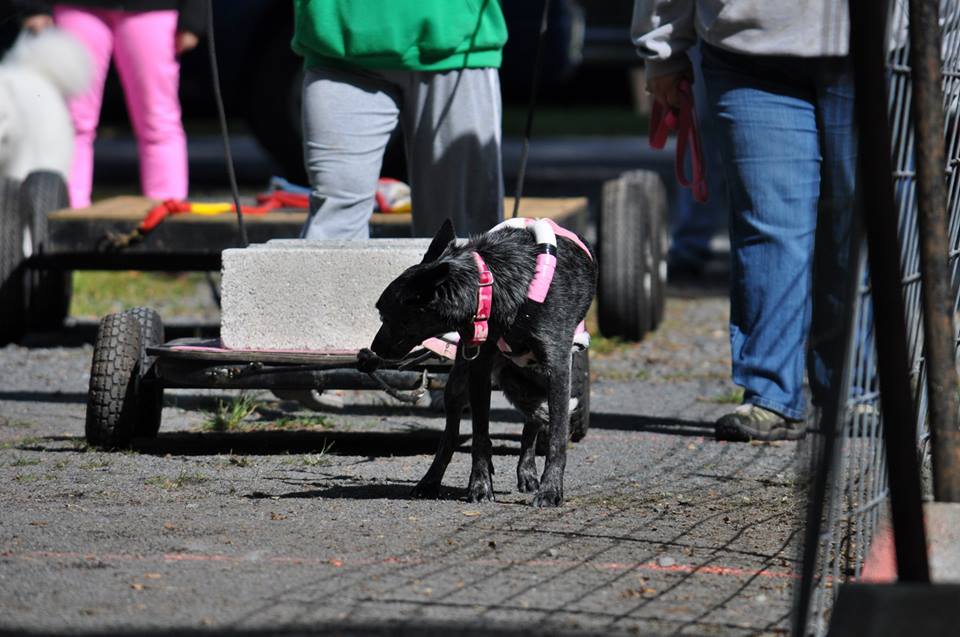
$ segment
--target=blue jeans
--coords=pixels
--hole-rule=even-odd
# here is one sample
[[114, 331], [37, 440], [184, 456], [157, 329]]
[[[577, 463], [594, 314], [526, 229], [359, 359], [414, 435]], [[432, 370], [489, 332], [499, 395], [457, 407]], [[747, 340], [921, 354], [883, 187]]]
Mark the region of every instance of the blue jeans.
[[805, 357], [814, 401], [837, 388], [843, 355], [843, 307], [847, 303], [850, 260], [850, 231], [853, 212], [856, 156], [852, 75], [846, 60], [835, 58], [800, 58], [744, 56], [704, 45], [702, 65], [710, 106], [716, 115], [717, 133], [730, 198], [731, 280], [731, 340], [733, 381], [744, 388], [744, 402], [762, 406], [792, 419], [803, 419], [806, 407], [803, 385]]

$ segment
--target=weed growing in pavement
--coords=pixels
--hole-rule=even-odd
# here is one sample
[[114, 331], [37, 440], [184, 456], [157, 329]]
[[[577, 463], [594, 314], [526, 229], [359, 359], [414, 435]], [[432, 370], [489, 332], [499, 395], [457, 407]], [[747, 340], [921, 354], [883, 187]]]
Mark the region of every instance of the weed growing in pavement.
[[16, 448], [21, 449], [38, 445], [46, 441], [41, 437], [24, 437], [0, 442], [0, 450], [4, 450]]
[[22, 483], [31, 483], [36, 481], [40, 479], [39, 475], [33, 474], [19, 474], [13, 477], [15, 482]]
[[713, 396], [707, 399], [707, 401], [719, 404], [738, 404], [742, 403], [743, 397], [743, 388], [737, 387], [724, 393]]
[[91, 446], [87, 442], [84, 438], [75, 438], [70, 440], [70, 443], [73, 448], [73, 450], [80, 453], [84, 453], [92, 450]]
[[166, 476], [154, 476], [145, 480], [145, 484], [149, 486], [155, 486], [167, 490], [177, 490], [189, 485], [202, 484], [210, 479], [203, 474], [198, 472], [192, 474], [182, 470], [177, 477], [172, 479]]
[[40, 464], [43, 461], [39, 460], [41, 459], [20, 457], [15, 460], [10, 466], [14, 467], [33, 466]]
[[312, 428], [328, 429], [332, 427], [333, 423], [327, 416], [321, 415], [312, 415], [310, 416], [295, 416], [283, 417], [275, 422], [274, 426], [281, 429], [289, 429]]
[[81, 469], [88, 470], [92, 470], [104, 468], [110, 466], [110, 461], [100, 458], [102, 459], [94, 459], [79, 465]]
[[328, 464], [330, 461], [327, 455], [334, 444], [332, 441], [325, 441], [323, 446], [317, 454], [305, 454], [303, 457], [303, 464], [310, 467]]
[[243, 456], [231, 455], [226, 458], [226, 464], [232, 466], [243, 467], [247, 467], [252, 466], [253, 463], [249, 456]]
[[244, 419], [253, 414], [260, 405], [259, 401], [251, 394], [244, 392], [229, 401], [218, 400], [216, 411], [208, 412], [208, 416], [202, 425], [203, 430], [214, 432], [225, 432], [237, 430]]

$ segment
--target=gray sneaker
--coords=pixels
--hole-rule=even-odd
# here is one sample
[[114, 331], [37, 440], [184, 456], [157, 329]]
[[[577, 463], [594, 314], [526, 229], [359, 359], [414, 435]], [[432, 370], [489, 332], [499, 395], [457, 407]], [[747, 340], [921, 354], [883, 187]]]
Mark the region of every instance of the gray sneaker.
[[732, 412], [723, 416], [715, 424], [715, 436], [717, 440], [740, 442], [748, 442], [752, 440], [770, 441], [787, 440], [798, 440], [804, 438], [806, 431], [806, 422], [788, 419], [777, 413], [762, 407], [747, 403], [739, 406]]

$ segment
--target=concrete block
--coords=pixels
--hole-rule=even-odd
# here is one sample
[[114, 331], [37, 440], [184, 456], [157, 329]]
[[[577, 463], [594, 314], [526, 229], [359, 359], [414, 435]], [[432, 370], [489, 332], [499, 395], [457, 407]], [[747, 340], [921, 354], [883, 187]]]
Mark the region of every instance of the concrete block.
[[420, 262], [429, 244], [429, 239], [372, 239], [364, 241], [326, 241], [280, 240], [222, 252], [223, 274], [221, 285], [221, 338], [225, 347], [233, 349], [269, 350], [355, 350], [369, 346], [381, 323], [374, 305], [384, 288], [406, 268]]

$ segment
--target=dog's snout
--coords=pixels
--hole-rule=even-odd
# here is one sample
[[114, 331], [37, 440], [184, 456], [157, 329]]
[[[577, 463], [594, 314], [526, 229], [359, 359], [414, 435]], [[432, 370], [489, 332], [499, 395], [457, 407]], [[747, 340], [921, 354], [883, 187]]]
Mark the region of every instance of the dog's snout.
[[388, 349], [390, 341], [389, 335], [384, 332], [387, 332], [386, 327], [380, 327], [371, 344], [370, 349], [376, 354], [381, 357], [388, 357], [389, 355]]

